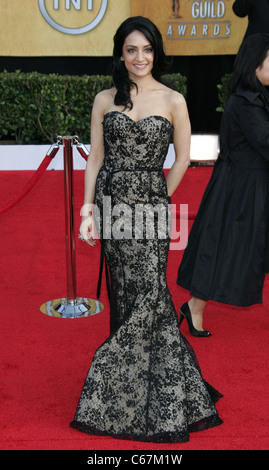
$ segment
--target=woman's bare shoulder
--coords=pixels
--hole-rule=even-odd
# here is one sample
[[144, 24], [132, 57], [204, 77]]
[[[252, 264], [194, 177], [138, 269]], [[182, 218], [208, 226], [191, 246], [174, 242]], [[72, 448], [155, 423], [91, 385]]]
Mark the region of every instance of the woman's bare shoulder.
[[112, 103], [114, 102], [115, 92], [116, 94], [116, 89], [114, 88], [110, 88], [112, 89], [107, 89], [103, 90], [96, 94], [94, 101], [94, 105], [99, 107], [104, 107], [108, 106]]
[[185, 103], [185, 99], [182, 93], [179, 92], [175, 90], [168, 88], [167, 87], [166, 95], [167, 93], [167, 98], [171, 104], [172, 103], [178, 105], [183, 104]]

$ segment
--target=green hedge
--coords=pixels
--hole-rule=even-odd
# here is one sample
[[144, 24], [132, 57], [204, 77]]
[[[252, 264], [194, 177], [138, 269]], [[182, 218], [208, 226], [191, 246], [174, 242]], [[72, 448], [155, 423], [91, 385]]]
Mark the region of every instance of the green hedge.
[[[80, 142], [90, 143], [90, 128], [91, 110], [96, 93], [112, 86], [112, 78], [108, 76], [102, 76], [98, 75], [92, 76], [85, 75], [81, 76], [63, 76], [55, 74], [25, 73], [18, 71], [11, 73], [5, 71], [0, 74], [0, 142], [7, 139], [14, 140], [19, 144], [33, 144], [52, 143], [56, 141], [58, 135], [78, 135]], [[186, 97], [186, 78], [179, 74], [171, 74], [163, 77], [178, 91]]]
[[219, 112], [223, 112], [226, 103], [230, 95], [230, 82], [232, 75], [233, 74], [226, 74], [221, 78], [221, 83], [217, 85], [218, 93], [219, 105], [216, 110]]

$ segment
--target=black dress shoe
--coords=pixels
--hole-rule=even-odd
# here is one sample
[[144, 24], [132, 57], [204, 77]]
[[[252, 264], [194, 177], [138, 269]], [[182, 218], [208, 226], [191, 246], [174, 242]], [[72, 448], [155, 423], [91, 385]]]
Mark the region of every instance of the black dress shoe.
[[208, 337], [212, 336], [210, 332], [206, 330], [197, 330], [193, 325], [191, 314], [189, 307], [187, 302], [181, 306], [180, 309], [179, 328], [185, 317], [186, 319], [188, 324], [189, 330], [192, 335], [196, 337]]

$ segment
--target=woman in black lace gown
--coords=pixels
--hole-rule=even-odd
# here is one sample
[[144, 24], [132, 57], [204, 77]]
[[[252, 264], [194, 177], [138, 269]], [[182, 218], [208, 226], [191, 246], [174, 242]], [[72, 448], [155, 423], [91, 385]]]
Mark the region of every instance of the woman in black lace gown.
[[[141, 17], [128, 18], [119, 28], [114, 39], [114, 77], [115, 89], [104, 91], [97, 95], [92, 112], [92, 132], [91, 153], [88, 160], [85, 178], [85, 208], [90, 211], [93, 200], [101, 215], [100, 234], [102, 247], [110, 276], [109, 293], [110, 297], [111, 335], [96, 351], [71, 426], [81, 431], [92, 434], [109, 435], [119, 438], [158, 442], [183, 442], [189, 440], [189, 433], [218, 425], [222, 422], [218, 415], [214, 403], [221, 395], [203, 379], [193, 351], [179, 331], [177, 315], [166, 283], [166, 268], [169, 245], [168, 214], [170, 198], [186, 171], [189, 159], [190, 127], [185, 101], [180, 94], [168, 88], [157, 79], [166, 60], [159, 31], [149, 20]], [[82, 219], [81, 234], [89, 245], [94, 246], [92, 211]], [[166, 181], [162, 170], [169, 144], [173, 135], [176, 159]]]

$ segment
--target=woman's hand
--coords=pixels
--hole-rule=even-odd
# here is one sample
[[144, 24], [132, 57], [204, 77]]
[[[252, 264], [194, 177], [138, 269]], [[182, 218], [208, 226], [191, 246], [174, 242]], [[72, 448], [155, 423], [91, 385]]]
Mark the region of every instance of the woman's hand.
[[96, 244], [95, 227], [94, 219], [92, 215], [92, 204], [84, 204], [84, 205], [81, 210], [82, 220], [81, 219], [80, 232], [80, 238], [87, 243], [87, 244], [91, 246], [95, 246]]

